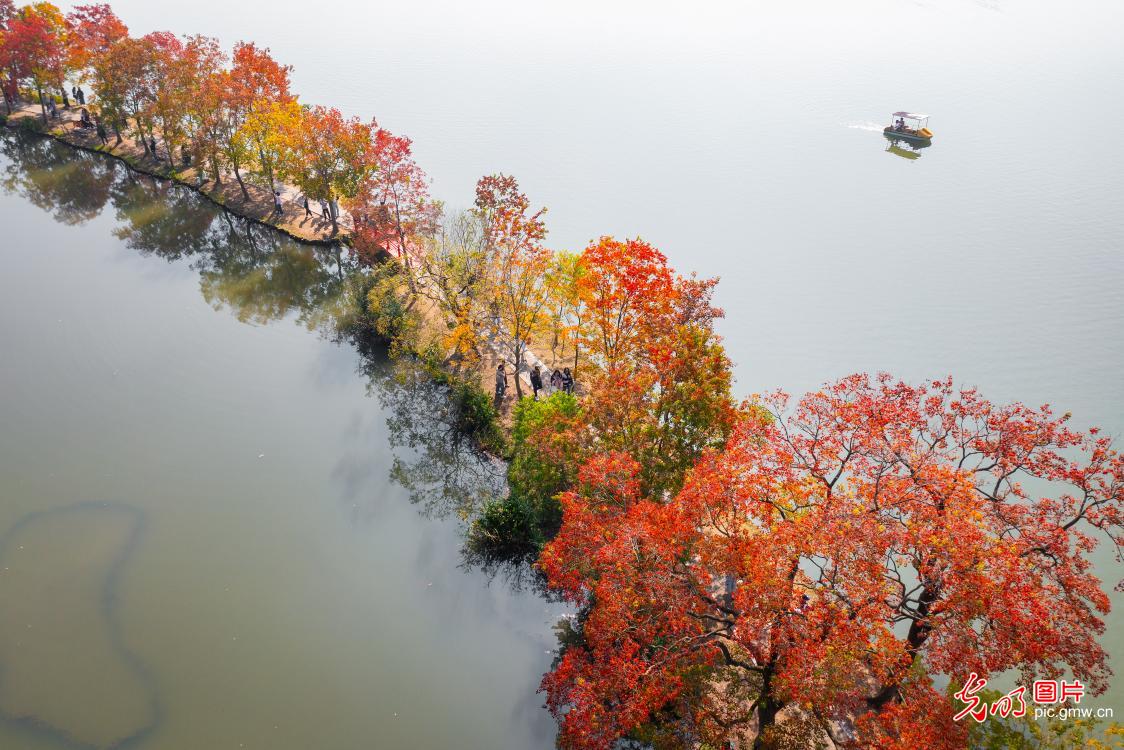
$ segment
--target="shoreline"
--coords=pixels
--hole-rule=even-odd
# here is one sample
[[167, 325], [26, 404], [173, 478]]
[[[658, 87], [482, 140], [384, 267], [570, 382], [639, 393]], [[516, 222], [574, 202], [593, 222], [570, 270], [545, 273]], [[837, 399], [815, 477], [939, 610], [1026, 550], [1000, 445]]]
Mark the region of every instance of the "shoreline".
[[[10, 130], [52, 140], [73, 149], [112, 158], [123, 163], [128, 169], [187, 188], [233, 216], [281, 233], [299, 243], [314, 247], [350, 246], [351, 230], [344, 224], [351, 219], [346, 213], [341, 217], [339, 231], [333, 234], [330, 222], [304, 216], [303, 207], [294, 200], [283, 200], [283, 222], [276, 221], [271, 192], [247, 182], [247, 190], [257, 194], [257, 200], [245, 201], [234, 175], [225, 174], [220, 185], [209, 179], [200, 185], [198, 181], [199, 170], [195, 167], [178, 170], [168, 169], [167, 162], [153, 160], [132, 137], [122, 136], [122, 144], [103, 146], [94, 131], [73, 127], [78, 121], [78, 107], [59, 111], [59, 121], [51, 127], [44, 128], [38, 105], [24, 103], [8, 114], [0, 112], [0, 122]], [[492, 402], [495, 422], [502, 436], [502, 444], [476, 435], [476, 447], [496, 459], [505, 460], [506, 442], [510, 439], [515, 405], [519, 399], [514, 383], [502, 400], [494, 401], [490, 398], [496, 365], [504, 361], [494, 341], [486, 340], [480, 361], [465, 369], [447, 359], [435, 363], [426, 349], [447, 334], [447, 323], [432, 303], [406, 304], [417, 315], [419, 340], [407, 343], [377, 331], [371, 324], [362, 324], [365, 333], [376, 337], [388, 346], [398, 345], [401, 353], [430, 368], [435, 381], [443, 381], [455, 391], [458, 383], [468, 385]], [[528, 348], [525, 367], [510, 376], [521, 381], [529, 396], [531, 367], [537, 364], [550, 370], [563, 364], [550, 357], [544, 359]], [[284, 195], [299, 195], [295, 188], [279, 183]], [[383, 262], [400, 261], [395, 255], [382, 253]], [[408, 297], [404, 288], [398, 291], [405, 305]], [[468, 434], [477, 431], [468, 425]]]
[[251, 196], [249, 200], [244, 197], [234, 175], [223, 175], [224, 182], [216, 184], [211, 178], [199, 183], [200, 170], [193, 166], [178, 170], [167, 167], [167, 162], [155, 161], [130, 137], [122, 136], [121, 144], [115, 145], [113, 136], [106, 147], [101, 144], [95, 132], [79, 130], [73, 126], [78, 120], [75, 109], [61, 110], [58, 125], [43, 127], [39, 106], [24, 104], [13, 109], [11, 114], [0, 112], [0, 121], [8, 128], [50, 138], [76, 149], [99, 154], [121, 161], [129, 168], [156, 178], [174, 182], [190, 189], [233, 215], [283, 233], [295, 241], [316, 246], [348, 245], [351, 233], [341, 216], [339, 231], [333, 232], [330, 222], [314, 215], [310, 218], [304, 214], [303, 206], [285, 197], [300, 194], [292, 186], [281, 184], [283, 212], [278, 218], [273, 206], [271, 193], [267, 189], [247, 182], [246, 187]]

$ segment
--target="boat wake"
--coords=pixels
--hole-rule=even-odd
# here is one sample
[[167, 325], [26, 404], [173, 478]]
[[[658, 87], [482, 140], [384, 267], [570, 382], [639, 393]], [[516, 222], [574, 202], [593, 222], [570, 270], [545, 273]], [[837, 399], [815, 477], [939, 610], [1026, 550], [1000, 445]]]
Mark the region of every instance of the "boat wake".
[[848, 128], [874, 132], [882, 132], [886, 125], [865, 121], [867, 122], [853, 123], [845, 123], [844, 126]]

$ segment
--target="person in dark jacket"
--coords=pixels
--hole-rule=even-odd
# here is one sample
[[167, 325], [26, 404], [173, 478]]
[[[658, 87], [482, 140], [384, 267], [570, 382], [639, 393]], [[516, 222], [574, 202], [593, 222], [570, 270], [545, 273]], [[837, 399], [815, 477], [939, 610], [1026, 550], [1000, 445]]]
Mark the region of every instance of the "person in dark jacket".
[[530, 381], [533, 391], [533, 399], [537, 400], [539, 392], [543, 387], [542, 375], [541, 374], [540, 368], [537, 364], [530, 374]]
[[562, 387], [564, 391], [569, 394], [573, 394], [574, 390], [575, 382], [571, 372], [569, 368], [564, 368], [562, 376]]

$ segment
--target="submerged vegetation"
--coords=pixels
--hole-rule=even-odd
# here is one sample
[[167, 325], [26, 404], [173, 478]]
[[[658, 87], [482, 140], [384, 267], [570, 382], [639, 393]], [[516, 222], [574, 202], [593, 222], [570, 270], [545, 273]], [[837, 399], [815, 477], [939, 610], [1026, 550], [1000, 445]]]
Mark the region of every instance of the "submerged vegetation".
[[[413, 451], [393, 472], [429, 509], [454, 511], [470, 522], [468, 553], [484, 560], [534, 560], [541, 582], [580, 612], [564, 629], [561, 654], [541, 685], [565, 747], [608, 749], [625, 738], [659, 747], [864, 747], [897, 748], [1023, 747], [1018, 742], [1067, 742], [1066, 733], [997, 722], [986, 731], [956, 718], [960, 703], [937, 685], [1012, 672], [1023, 683], [1072, 675], [1093, 695], [1104, 693], [1111, 673], [1099, 642], [1109, 602], [1089, 562], [1097, 542], [1124, 543], [1124, 460], [1096, 430], [1077, 431], [1048, 407], [996, 404], [947, 378], [910, 385], [887, 375], [852, 375], [794, 400], [779, 392], [737, 402], [712, 298], [718, 281], [678, 274], [659, 250], [641, 239], [600, 238], [578, 253], [549, 249], [545, 216], [507, 175], [481, 177], [471, 210], [452, 213], [432, 198], [406, 139], [324, 107], [300, 105], [288, 87], [289, 69], [249, 42], [236, 45], [229, 61], [213, 40], [161, 32], [134, 39], [107, 6], [82, 6], [66, 17], [47, 2], [21, 8], [0, 0], [0, 70], [9, 99], [32, 89], [48, 118], [47, 99], [77, 80], [93, 88], [91, 107], [117, 140], [127, 133], [172, 166], [183, 152], [218, 182], [233, 175], [240, 189], [289, 181], [314, 201], [343, 206], [353, 225], [348, 255], [324, 250], [318, 263], [286, 264], [293, 276], [262, 271], [283, 253], [263, 253], [263, 236], [224, 217], [225, 226], [169, 188], [84, 161], [82, 192], [61, 200], [53, 153], [10, 140], [28, 152], [6, 179], [74, 222], [112, 200], [129, 246], [199, 262], [207, 300], [253, 317], [297, 313], [309, 326], [332, 324], [374, 362], [372, 340], [389, 341], [396, 364], [380, 385], [399, 442]], [[168, 198], [162, 211], [143, 210], [137, 184]], [[514, 376], [514, 394], [490, 390], [497, 372]], [[550, 376], [564, 367], [578, 386], [560, 389]], [[542, 366], [545, 387], [530, 386], [532, 370]]]

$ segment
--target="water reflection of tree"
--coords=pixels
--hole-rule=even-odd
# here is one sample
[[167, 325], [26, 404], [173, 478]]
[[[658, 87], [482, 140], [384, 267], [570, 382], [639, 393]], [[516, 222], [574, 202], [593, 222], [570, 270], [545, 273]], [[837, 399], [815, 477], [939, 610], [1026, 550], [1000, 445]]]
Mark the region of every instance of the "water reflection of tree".
[[145, 255], [156, 255], [172, 262], [213, 249], [222, 232], [216, 231], [215, 220], [222, 211], [207, 204], [202, 198], [190, 191], [173, 183], [148, 176], [123, 167], [111, 190], [111, 197], [120, 225], [113, 233], [129, 247]]
[[[341, 276], [328, 261], [330, 254], [278, 240], [276, 234], [266, 230], [259, 234], [275, 236], [262, 238], [277, 245], [264, 254], [251, 243], [228, 243], [226, 253], [210, 253], [197, 264], [203, 296], [214, 308], [229, 307], [241, 321], [259, 323], [280, 319], [295, 311], [298, 321], [311, 328], [330, 320], [343, 282]], [[254, 255], [234, 251], [253, 248]]]
[[99, 215], [109, 198], [111, 187], [115, 179], [115, 166], [103, 157], [64, 146], [53, 140], [19, 133], [11, 133], [0, 138], [0, 152], [7, 160], [0, 182], [4, 189], [22, 196], [38, 207], [51, 213], [57, 221], [70, 225], [81, 224]]
[[200, 275], [201, 293], [215, 309], [227, 307], [243, 322], [266, 323], [295, 314], [297, 321], [311, 328], [331, 320], [336, 313], [333, 305], [350, 270], [338, 250], [319, 249], [300, 244], [280, 233], [236, 217], [186, 187], [137, 172], [122, 163], [97, 154], [80, 151], [51, 139], [11, 132], [0, 139], [0, 152], [5, 158], [0, 187], [23, 196], [64, 223], [75, 224], [93, 219], [111, 203], [120, 225], [113, 231], [130, 249], [171, 262], [188, 259]]
[[[63, 223], [76, 224], [95, 218], [110, 203], [120, 224], [113, 232], [132, 250], [172, 262], [187, 260], [200, 275], [201, 294], [215, 309], [228, 308], [242, 321], [262, 324], [294, 314], [299, 323], [332, 331], [346, 303], [349, 277], [353, 272], [337, 249], [317, 249], [297, 243], [279, 233], [234, 216], [183, 186], [142, 174], [103, 156], [82, 152], [49, 139], [13, 134], [0, 138], [0, 152], [6, 159], [0, 187], [24, 196]], [[388, 414], [389, 439], [395, 454], [390, 477], [405, 489], [428, 517], [474, 518], [485, 501], [506, 493], [505, 465], [479, 450], [458, 425], [457, 407], [447, 387], [435, 383], [430, 373], [406, 357], [390, 361], [385, 347], [378, 339], [352, 333], [347, 335], [358, 350], [369, 393], [375, 396]], [[464, 548], [464, 564], [519, 589], [542, 590], [542, 582], [528, 558], [498, 558]]]
[[376, 397], [387, 414], [389, 440], [395, 452], [391, 473], [392, 479], [408, 491], [412, 502], [420, 506], [426, 515], [441, 518], [453, 515], [463, 520], [471, 518], [487, 500], [505, 492], [505, 467], [501, 462], [478, 449], [459, 427], [459, 415], [448, 388], [435, 382], [431, 373], [408, 357], [389, 359], [383, 343], [369, 336], [354, 333], [350, 338], [360, 353], [360, 371], [368, 378], [368, 392]]
[[[376, 338], [353, 333], [348, 337], [360, 353], [360, 371], [368, 380], [368, 392], [376, 397], [387, 414], [389, 441], [395, 453], [391, 470], [391, 479], [404, 488], [426, 516], [440, 518], [455, 517], [465, 522], [475, 518], [486, 501], [506, 494], [506, 464], [478, 449], [472, 438], [462, 431], [456, 402], [448, 388], [435, 382], [431, 373], [418, 363], [406, 357], [390, 358], [385, 344]], [[513, 590], [533, 592], [547, 599], [555, 599], [546, 589], [545, 580], [535, 566], [533, 553], [512, 556], [498, 555], [484, 549], [475, 549], [467, 537], [462, 550], [462, 568], [483, 572], [490, 579], [497, 579]]]

